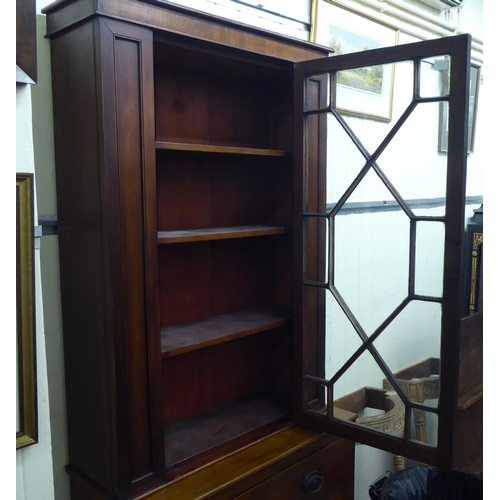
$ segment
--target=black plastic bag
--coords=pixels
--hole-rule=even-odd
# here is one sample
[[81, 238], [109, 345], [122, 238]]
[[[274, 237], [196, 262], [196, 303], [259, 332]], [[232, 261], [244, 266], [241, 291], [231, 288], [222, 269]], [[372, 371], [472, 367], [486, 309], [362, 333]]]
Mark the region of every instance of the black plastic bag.
[[483, 483], [482, 478], [471, 474], [459, 471], [441, 471], [437, 470], [433, 473], [429, 473], [428, 477], [427, 500], [481, 500], [483, 497]]
[[382, 500], [427, 500], [427, 486], [429, 473], [436, 469], [429, 467], [424, 467], [418, 466], [401, 471], [394, 474], [387, 479], [382, 486], [380, 495]]
[[418, 466], [395, 473], [387, 478], [380, 487], [380, 500], [481, 500], [483, 496], [483, 481], [479, 476], [459, 471], [443, 471], [437, 468], [428, 466]]

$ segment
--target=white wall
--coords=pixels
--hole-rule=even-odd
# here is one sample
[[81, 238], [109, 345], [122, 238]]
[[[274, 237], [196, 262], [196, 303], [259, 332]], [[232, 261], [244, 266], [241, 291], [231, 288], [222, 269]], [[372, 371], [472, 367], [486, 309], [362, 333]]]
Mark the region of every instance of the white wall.
[[[67, 447], [64, 384], [64, 368], [60, 304], [57, 236], [43, 236], [37, 259], [41, 264], [37, 271], [41, 281], [37, 279], [37, 320], [40, 340], [38, 344], [40, 420], [40, 443], [17, 453], [19, 499], [32, 500], [56, 499], [69, 500], [69, 481], [64, 469], [67, 462]], [[52, 126], [49, 40], [45, 39], [45, 18], [39, 11], [52, 1], [37, 0], [38, 58], [38, 81], [35, 86], [23, 87], [17, 94], [19, 128], [18, 138], [24, 145], [17, 161], [18, 170], [35, 169], [38, 215], [46, 217], [57, 217]], [[310, 0], [243, 0], [239, 1], [221, 0], [171, 0], [176, 3], [294, 37], [307, 40], [309, 36], [310, 16]], [[474, 57], [481, 63], [480, 41], [482, 37], [482, 0], [465, 0], [460, 17], [455, 10], [451, 13], [439, 13], [415, 0], [409, 0], [407, 4], [424, 13], [420, 23], [379, 11], [375, 0], [345, 0], [351, 5], [403, 28], [400, 43], [452, 34], [449, 27], [457, 27], [460, 32], [471, 31], [475, 41]], [[391, 456], [363, 446], [357, 446], [356, 461], [356, 500], [367, 499], [368, 484], [392, 466]], [[482, 194], [482, 178], [483, 148], [481, 142], [483, 127], [482, 109], [484, 105], [480, 98], [480, 108], [477, 125], [477, 148], [469, 159], [469, 184], [468, 195]], [[398, 9], [393, 0], [386, 0], [392, 9]], [[31, 116], [33, 120], [33, 137], [31, 137]], [[43, 289], [43, 312], [40, 290]], [[50, 397], [50, 415], [48, 402]]]
[[[36, 344], [37, 386], [38, 408], [38, 443], [16, 450], [16, 487], [18, 500], [50, 500], [54, 498], [52, 459], [51, 432], [49, 414], [49, 397], [47, 371], [45, 334], [43, 322], [44, 317], [40, 273], [40, 251], [35, 249]], [[33, 173], [35, 169], [32, 130], [31, 85], [17, 84], [16, 89], [16, 172], [23, 173]], [[35, 197], [34, 217], [37, 221], [36, 195]], [[15, 307], [11, 314], [15, 314]]]
[[[64, 366], [59, 278], [58, 236], [46, 235], [41, 238], [40, 249], [41, 279], [44, 302], [44, 322], [47, 351], [47, 374], [49, 386], [51, 432], [53, 453], [52, 458], [55, 498], [65, 500], [70, 498], [68, 476], [65, 470], [68, 461], [66, 422]], [[46, 31], [45, 16], [41, 14], [41, 9], [52, 2], [48, 0], [37, 0], [37, 42], [38, 76], [36, 85], [32, 86], [33, 130], [33, 142], [38, 200], [37, 204], [39, 217], [57, 217], [53, 135], [52, 97], [50, 53], [50, 41], [45, 37]]]

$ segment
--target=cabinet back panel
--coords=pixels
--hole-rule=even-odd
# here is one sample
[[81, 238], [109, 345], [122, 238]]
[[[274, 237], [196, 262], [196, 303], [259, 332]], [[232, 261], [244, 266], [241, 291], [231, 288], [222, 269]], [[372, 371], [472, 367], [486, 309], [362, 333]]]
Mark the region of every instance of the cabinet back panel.
[[265, 304], [272, 302], [272, 291], [274, 274], [271, 265], [274, 258], [268, 245], [262, 245], [263, 238], [244, 238], [246, 239], [166, 245], [159, 247], [159, 267], [161, 322], [161, 328], [197, 321], [229, 312]]
[[283, 88], [272, 86], [259, 85], [247, 80], [232, 80], [226, 71], [223, 77], [201, 73], [161, 67], [157, 67], [155, 76], [156, 82], [155, 98], [156, 118], [156, 137], [158, 141], [219, 145], [238, 147], [268, 148], [277, 147], [275, 137], [285, 128], [279, 125], [284, 121], [289, 125], [289, 113], [284, 106], [277, 106], [276, 103], [283, 103]]
[[276, 178], [282, 170], [268, 159], [252, 159], [235, 157], [225, 158], [209, 156], [201, 154], [190, 155], [160, 152], [157, 154], [158, 230], [180, 230], [266, 223], [274, 223], [278, 211], [276, 207], [278, 202], [283, 204], [282, 197], [277, 194]]
[[213, 410], [229, 403], [263, 395], [289, 395], [291, 378], [288, 363], [289, 356], [282, 356], [288, 352], [291, 339], [289, 328], [284, 328], [271, 332], [267, 332], [192, 352], [163, 360], [164, 419], [166, 426]]

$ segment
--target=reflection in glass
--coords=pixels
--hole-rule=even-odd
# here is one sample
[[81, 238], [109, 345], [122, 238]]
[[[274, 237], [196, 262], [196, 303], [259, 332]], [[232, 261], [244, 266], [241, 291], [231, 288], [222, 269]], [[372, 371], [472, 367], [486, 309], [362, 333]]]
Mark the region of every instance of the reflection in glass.
[[[478, 103], [477, 101], [480, 79], [480, 68], [471, 64], [470, 71], [469, 102], [468, 133], [467, 152], [470, 153], [474, 151], [475, 133], [475, 123]], [[449, 125], [448, 121], [449, 109], [449, 104], [447, 100], [440, 103], [441, 107], [439, 146], [439, 152], [446, 153], [448, 149], [448, 135]], [[449, 78], [447, 74], [444, 74], [442, 80], [442, 85], [445, 87], [449, 87]]]
[[450, 56], [446, 55], [422, 59], [420, 63], [419, 96], [422, 97], [440, 97], [447, 96], [449, 92]]
[[[418, 104], [395, 136], [377, 160], [378, 165], [394, 186], [398, 193], [408, 202], [412, 201], [418, 203], [432, 203], [436, 200], [440, 200], [439, 206], [440, 210], [439, 215], [445, 215], [444, 201], [446, 194], [446, 186], [447, 156], [437, 154], [438, 146], [438, 120], [440, 107], [438, 102]], [[418, 147], [416, 147], [415, 138], [418, 138]]]
[[[412, 300], [385, 329], [374, 342], [374, 346], [386, 363], [392, 374], [403, 381], [439, 374], [439, 362], [441, 343], [441, 304], [432, 302]], [[388, 382], [384, 377], [384, 387], [388, 388]], [[404, 391], [406, 386], [400, 381]], [[412, 395], [406, 391], [411, 400]]]
[[[428, 324], [418, 329], [422, 334], [421, 338], [416, 331], [405, 332], [411, 338], [419, 340], [421, 345], [411, 347], [408, 342], [400, 342], [400, 346], [406, 344], [404, 349], [400, 349], [401, 353], [406, 354], [407, 359], [391, 366], [397, 369], [392, 371], [399, 386], [412, 403], [418, 403], [412, 407], [410, 438], [419, 442], [437, 446], [437, 415], [428, 409], [437, 408], [440, 395], [440, 362], [439, 358], [440, 342], [440, 315], [437, 310], [441, 305], [422, 302], [413, 302], [412, 305], [418, 307], [419, 317]], [[393, 389], [392, 384], [385, 378], [382, 386], [389, 391]], [[391, 357], [383, 354], [384, 349], [379, 343], [377, 347], [386, 361]], [[385, 341], [395, 340], [388, 329]], [[415, 358], [415, 353], [419, 353], [420, 361], [412, 362]], [[408, 318], [414, 318], [412, 311], [408, 311]], [[397, 370], [398, 367], [406, 364], [406, 368]], [[434, 319], [434, 328], [431, 324]], [[425, 357], [428, 353], [429, 357]]]
[[[368, 72], [377, 68], [383, 68], [384, 74], [384, 85], [391, 82], [390, 76], [394, 71], [394, 87], [398, 91], [393, 93], [386, 91], [380, 94], [374, 91], [342, 85], [340, 76], [337, 78], [336, 95], [334, 106], [340, 113], [348, 126], [370, 154], [374, 153], [376, 149], [386, 137], [392, 127], [401, 117], [413, 100], [413, 64], [410, 60], [405, 62], [371, 68], [361, 68], [357, 70], [352, 70], [353, 74], [357, 71]], [[380, 115], [384, 114], [385, 109], [388, 115], [384, 121]], [[364, 112], [359, 112], [360, 107]]]
[[[382, 389], [383, 373], [369, 352], [365, 351], [361, 356], [340, 378], [334, 385], [334, 417], [341, 420], [355, 422], [368, 428], [400, 437], [404, 436], [405, 414], [405, 406], [397, 394], [393, 391]], [[380, 382], [376, 386], [370, 385], [377, 380]]]
[[326, 326], [325, 373], [325, 378], [329, 380], [341, 369], [347, 359], [348, 359], [362, 346], [362, 340], [351, 323], [343, 310], [330, 292], [326, 293]]
[[416, 235], [415, 284], [415, 294], [423, 296], [442, 297], [443, 289], [444, 255], [445, 233], [445, 227], [444, 223], [437, 221], [418, 221]]
[[[412, 419], [411, 440], [426, 445], [435, 447], [437, 446], [438, 426], [438, 417], [437, 413], [418, 409], [412, 409]], [[437, 408], [437, 401], [428, 401], [429, 405]]]
[[[344, 407], [336, 403], [344, 398], [356, 392], [365, 387], [372, 387], [382, 389], [385, 376], [381, 369], [370, 352], [366, 350], [357, 358], [344, 370], [342, 374], [336, 374], [337, 379], [334, 385], [333, 393], [336, 406]], [[344, 405], [346, 410], [354, 411], [353, 407]]]
[[328, 114], [327, 121], [328, 129], [328, 135], [326, 169], [327, 205], [329, 209], [333, 208], [347, 189], [356, 178], [366, 164], [366, 159], [354, 142], [339, 122], [332, 114]]
[[371, 169], [345, 204], [353, 208], [360, 207], [358, 213], [345, 214], [341, 212], [335, 216], [334, 285], [368, 336], [395, 310], [408, 295], [410, 232], [410, 224], [407, 215], [401, 210], [363, 210], [363, 204], [375, 200], [391, 201], [391, 195], [375, 173]]
[[334, 107], [345, 113], [363, 117], [376, 118], [387, 121], [390, 121], [392, 117], [392, 105], [394, 70], [394, 64], [380, 65], [343, 70], [336, 73], [334, 102]]

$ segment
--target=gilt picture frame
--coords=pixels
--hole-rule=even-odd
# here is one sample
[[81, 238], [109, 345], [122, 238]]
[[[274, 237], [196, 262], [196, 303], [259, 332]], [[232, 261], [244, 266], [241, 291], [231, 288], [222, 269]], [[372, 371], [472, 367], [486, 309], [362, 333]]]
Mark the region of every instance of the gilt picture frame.
[[[310, 41], [330, 48], [334, 50], [333, 56], [397, 45], [399, 41], [399, 29], [383, 21], [334, 0], [313, 0], [312, 4]], [[337, 73], [335, 102], [337, 108], [342, 114], [389, 122], [392, 118], [392, 109], [394, 78], [394, 64], [369, 68], [358, 68]]]
[[35, 307], [34, 272], [34, 235], [33, 174], [17, 173], [16, 178], [16, 320], [16, 349], [17, 353], [16, 388], [17, 401], [16, 410], [16, 449], [22, 448], [37, 443], [38, 439], [37, 389], [36, 372]]

